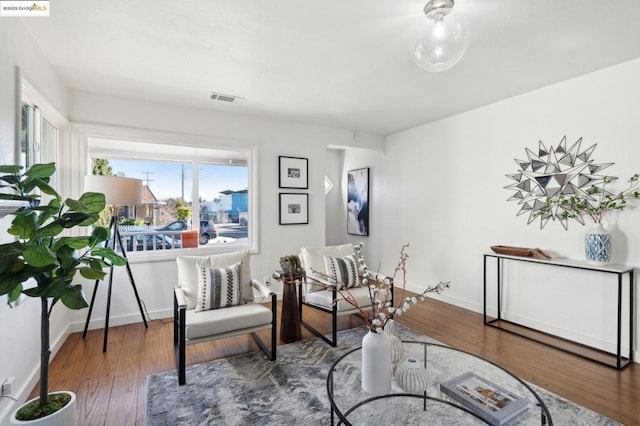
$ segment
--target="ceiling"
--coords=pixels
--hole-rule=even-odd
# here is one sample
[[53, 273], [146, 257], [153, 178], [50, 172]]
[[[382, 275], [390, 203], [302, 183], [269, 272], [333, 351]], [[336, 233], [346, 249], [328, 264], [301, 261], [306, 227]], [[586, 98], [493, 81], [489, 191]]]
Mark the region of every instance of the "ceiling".
[[[27, 18], [23, 21], [68, 86], [80, 90], [338, 128], [387, 135], [459, 113], [596, 70], [640, 57], [640, 0], [457, 0], [453, 12], [466, 21], [472, 32], [467, 53], [457, 65], [443, 73], [426, 73], [411, 61], [409, 51], [420, 23], [425, 19], [422, 10], [427, 0], [137, 0], [82, 1], [74, 0], [54, 0], [49, 18]], [[232, 103], [210, 100], [211, 91], [244, 98]]]

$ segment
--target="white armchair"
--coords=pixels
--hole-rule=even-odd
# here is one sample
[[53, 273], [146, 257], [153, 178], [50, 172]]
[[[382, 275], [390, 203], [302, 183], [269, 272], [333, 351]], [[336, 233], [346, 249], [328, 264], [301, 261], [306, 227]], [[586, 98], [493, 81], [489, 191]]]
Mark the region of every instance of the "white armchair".
[[[353, 255], [356, 260], [357, 275], [352, 280], [361, 283], [362, 279], [361, 259], [359, 251], [357, 253], [353, 244], [345, 244], [340, 246], [302, 247], [300, 258], [306, 273], [306, 284], [301, 286], [299, 294], [299, 310], [301, 324], [311, 332], [332, 346], [337, 346], [337, 317], [343, 315], [356, 314], [360, 315], [360, 311], [341, 296], [336, 284], [329, 279], [332, 275], [331, 271], [327, 271], [326, 257], [342, 259]], [[303, 319], [303, 305], [332, 315], [331, 338], [325, 336]], [[363, 311], [368, 311], [372, 309], [369, 290], [368, 286], [357, 285], [348, 289], [350, 296], [354, 298]], [[376, 281], [388, 283], [391, 294], [391, 301], [393, 304], [393, 279], [373, 273]]]
[[[204, 257], [194, 256], [178, 256], [176, 260], [178, 271], [178, 284], [174, 289], [174, 345], [179, 384], [186, 384], [185, 366], [186, 345], [194, 344], [244, 334], [251, 334], [259, 347], [271, 361], [276, 360], [276, 294], [257, 281], [250, 278], [249, 255], [247, 249], [239, 252]], [[271, 329], [271, 346], [270, 351], [255, 332]], [[272, 300], [270, 308], [254, 301], [253, 291], [254, 287], [267, 299]]]

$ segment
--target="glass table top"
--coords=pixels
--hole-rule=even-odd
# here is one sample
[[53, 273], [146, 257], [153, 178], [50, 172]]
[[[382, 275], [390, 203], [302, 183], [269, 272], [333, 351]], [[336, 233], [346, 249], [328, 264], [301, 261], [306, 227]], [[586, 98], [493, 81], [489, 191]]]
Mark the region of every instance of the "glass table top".
[[408, 356], [416, 358], [421, 365], [426, 367], [428, 386], [426, 395], [411, 395], [404, 392], [393, 379], [391, 394], [375, 397], [363, 391], [361, 385], [361, 348], [352, 349], [336, 361], [329, 371], [327, 379], [327, 390], [332, 409], [332, 424], [361, 425], [384, 424], [423, 425], [471, 425], [487, 423], [440, 390], [440, 384], [468, 372], [473, 373], [505, 389], [525, 398], [528, 402], [527, 410], [515, 416], [509, 425], [553, 425], [552, 419], [544, 402], [528, 384], [495, 364], [467, 352], [439, 344], [414, 341], [403, 341], [404, 351], [402, 363]]

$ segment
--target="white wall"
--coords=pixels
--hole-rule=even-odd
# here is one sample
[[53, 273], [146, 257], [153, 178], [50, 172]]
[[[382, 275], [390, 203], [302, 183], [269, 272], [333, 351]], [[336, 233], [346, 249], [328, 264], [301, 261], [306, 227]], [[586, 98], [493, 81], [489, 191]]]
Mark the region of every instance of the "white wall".
[[[20, 19], [14, 18], [3, 18], [0, 27], [0, 102], [0, 164], [15, 164], [16, 154], [16, 112], [16, 66], [20, 67], [24, 76], [63, 114], [67, 112], [68, 96], [67, 89], [54, 72], [44, 55], [25, 29]], [[15, 376], [14, 395], [24, 396], [33, 386], [39, 364], [40, 342], [39, 330], [40, 308], [39, 300], [29, 299], [12, 309], [6, 305], [6, 296], [1, 296], [0, 301], [0, 340], [1, 344], [0, 359], [0, 377]], [[56, 306], [53, 313], [51, 329], [52, 349], [55, 351], [63, 341], [68, 323], [68, 310]], [[11, 216], [0, 219], [0, 243], [10, 242], [13, 238], [4, 231], [10, 226]], [[7, 418], [14, 405], [8, 398], [0, 398], [0, 423]]]
[[[583, 238], [585, 227], [572, 222], [567, 232], [557, 223], [550, 223], [541, 231], [538, 222], [527, 225], [525, 216], [515, 216], [520, 206], [506, 200], [513, 192], [502, 188], [512, 182], [504, 175], [517, 172], [518, 167], [514, 159], [526, 159], [525, 147], [537, 152], [538, 140], [555, 147], [565, 134], [570, 144], [583, 136], [583, 149], [595, 143], [599, 144], [592, 157], [596, 162], [616, 164], [605, 171], [624, 180], [640, 170], [640, 121], [637, 116], [640, 109], [640, 60], [635, 60], [388, 137], [386, 148], [384, 187], [372, 200], [373, 210], [378, 214], [382, 198], [388, 206], [382, 212], [383, 219], [372, 231], [384, 233], [383, 256], [385, 269], [392, 268], [401, 244], [410, 243], [408, 285], [416, 290], [441, 280], [452, 280], [452, 287], [441, 297], [448, 301], [481, 312], [483, 279], [482, 256], [492, 244], [542, 248], [556, 257], [583, 259]], [[615, 324], [606, 330], [599, 324], [615, 319], [615, 281], [590, 274], [577, 276], [549, 269], [547, 279], [520, 285], [521, 296], [532, 309], [513, 313], [536, 325], [607, 347], [613, 343]], [[612, 263], [640, 265], [640, 207], [636, 206], [606, 217], [606, 226], [614, 233]], [[516, 276], [521, 280], [526, 275], [523, 268]], [[550, 284], [551, 277], [557, 277], [557, 284]]]
[[345, 149], [328, 149], [326, 152], [325, 165], [325, 174], [332, 182], [334, 186], [326, 195], [325, 203], [326, 245], [336, 245], [343, 244], [346, 237], [346, 211], [344, 193], [342, 186], [345, 172], [344, 169]]

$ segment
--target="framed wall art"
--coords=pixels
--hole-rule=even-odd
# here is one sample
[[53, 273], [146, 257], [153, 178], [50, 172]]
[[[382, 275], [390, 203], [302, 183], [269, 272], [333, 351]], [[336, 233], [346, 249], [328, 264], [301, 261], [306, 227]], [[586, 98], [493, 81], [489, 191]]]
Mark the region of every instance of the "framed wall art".
[[304, 193], [279, 193], [279, 221], [280, 225], [309, 224], [308, 215], [308, 194]]
[[279, 187], [289, 189], [308, 189], [308, 158], [293, 157], [279, 156]]
[[348, 171], [347, 176], [348, 185], [347, 192], [347, 233], [354, 235], [369, 236], [369, 212], [368, 208], [369, 194], [369, 167], [359, 169]]

